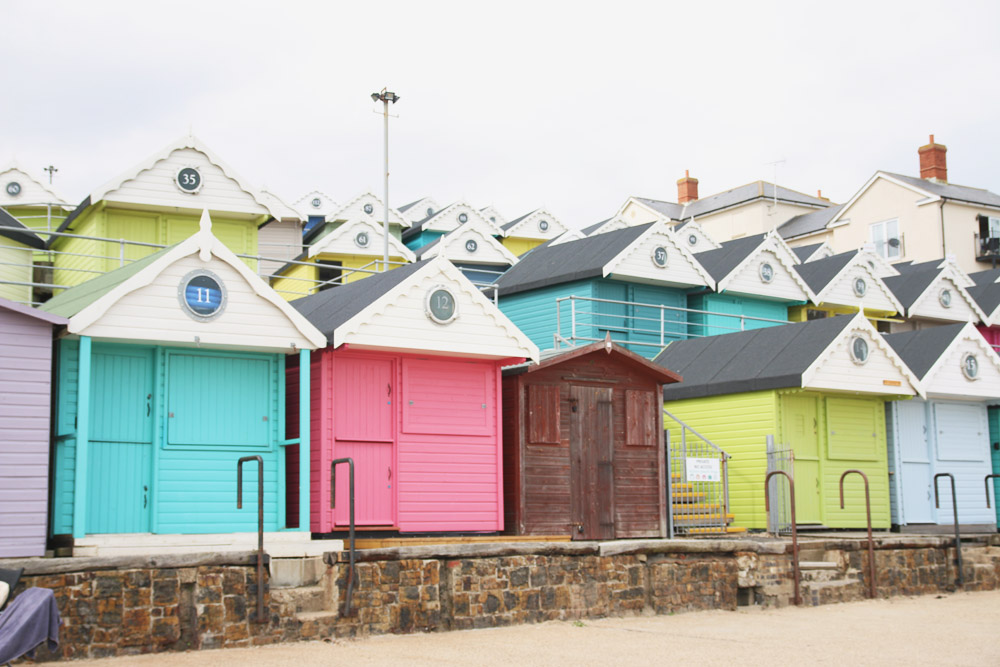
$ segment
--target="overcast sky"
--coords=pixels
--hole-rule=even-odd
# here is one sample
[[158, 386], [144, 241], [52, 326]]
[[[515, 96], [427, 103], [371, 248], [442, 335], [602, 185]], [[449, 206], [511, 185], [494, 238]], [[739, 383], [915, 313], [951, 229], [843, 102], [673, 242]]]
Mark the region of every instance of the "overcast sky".
[[481, 207], [492, 203], [510, 219], [543, 205], [574, 228], [610, 217], [630, 194], [676, 201], [676, 181], [689, 168], [704, 196], [762, 178], [773, 181], [775, 160], [779, 184], [844, 202], [879, 168], [918, 176], [917, 148], [932, 134], [948, 147], [949, 181], [1000, 191], [1000, 38], [1000, 2], [673, 3], [417, 2], [131, 2], [5, 2], [1, 46], [0, 167], [13, 157], [37, 174], [47, 164], [58, 166], [55, 187], [73, 202], [190, 130], [247, 180], [292, 201], [315, 188], [342, 202], [365, 190], [382, 193], [382, 121], [369, 95], [385, 86], [401, 96], [390, 122], [390, 203], [395, 206], [429, 194], [442, 205], [461, 198]]

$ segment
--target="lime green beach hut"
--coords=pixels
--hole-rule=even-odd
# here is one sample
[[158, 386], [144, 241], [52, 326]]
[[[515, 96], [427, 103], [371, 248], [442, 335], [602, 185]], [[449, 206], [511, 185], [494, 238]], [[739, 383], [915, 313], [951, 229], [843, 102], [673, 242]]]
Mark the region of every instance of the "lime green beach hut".
[[[857, 475], [845, 481], [845, 510], [840, 509], [838, 482], [846, 469], [862, 469], [870, 480], [873, 526], [886, 529], [890, 527], [890, 510], [885, 412], [885, 402], [923, 394], [918, 380], [862, 314], [831, 318], [672, 343], [654, 361], [682, 375], [685, 381], [664, 387], [665, 410], [731, 455], [728, 470], [730, 506], [735, 525], [753, 529], [767, 529], [763, 480], [769, 469], [767, 449], [780, 453], [774, 458], [787, 461], [796, 485], [797, 523], [841, 529], [865, 527], [864, 486]], [[672, 442], [680, 442], [679, 426], [670, 432]]]

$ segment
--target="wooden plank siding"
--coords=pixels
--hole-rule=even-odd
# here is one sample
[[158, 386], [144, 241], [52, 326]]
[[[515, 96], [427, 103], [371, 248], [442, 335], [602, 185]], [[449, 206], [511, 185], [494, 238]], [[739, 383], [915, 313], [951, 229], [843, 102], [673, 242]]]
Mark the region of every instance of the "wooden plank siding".
[[53, 344], [52, 324], [12, 310], [0, 309], [0, 396], [0, 558], [42, 556], [45, 550], [49, 492], [50, 400]]
[[0, 237], [0, 297], [23, 304], [30, 304], [32, 300], [32, 287], [28, 285], [10, 284], [33, 282], [32, 248], [5, 237]]

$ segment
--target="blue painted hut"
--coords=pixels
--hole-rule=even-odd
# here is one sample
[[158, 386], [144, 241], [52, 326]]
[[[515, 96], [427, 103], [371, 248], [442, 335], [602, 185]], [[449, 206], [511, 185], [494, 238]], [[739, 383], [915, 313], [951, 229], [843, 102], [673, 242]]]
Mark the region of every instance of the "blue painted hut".
[[1000, 359], [970, 321], [887, 335], [885, 339], [920, 380], [928, 398], [887, 403], [887, 424], [892, 522], [909, 530], [923, 526], [954, 525], [954, 515], [950, 484], [947, 479], [939, 481], [939, 508], [935, 508], [933, 482], [935, 474], [948, 472], [954, 476], [959, 521], [967, 530], [974, 527], [995, 532], [997, 520], [996, 510], [987, 508], [984, 487], [984, 477], [992, 472], [987, 403], [1000, 397]]
[[[292, 354], [308, 361], [309, 351], [323, 346], [326, 338], [213, 235], [207, 210], [202, 216], [199, 232], [179, 243], [61, 293], [45, 304], [44, 311], [70, 319], [65, 334], [57, 344], [54, 479], [51, 526], [54, 535], [72, 534], [77, 547], [107, 545], [101, 535], [256, 533], [257, 471], [253, 464], [244, 473], [244, 510], [236, 510], [237, 459], [260, 454], [264, 463], [265, 530], [278, 531], [284, 527], [285, 448], [299, 442], [286, 439], [285, 357]], [[299, 415], [288, 415], [293, 422], [308, 423], [309, 365], [305, 363], [299, 390]], [[308, 460], [298, 471], [301, 509], [307, 512], [309, 497]], [[301, 443], [307, 449], [309, 429], [304, 428]]]
[[562, 344], [577, 345], [603, 340], [607, 337], [631, 350], [651, 359], [666, 343], [688, 337], [687, 296], [694, 288], [714, 288], [715, 282], [665, 223], [656, 222], [602, 233], [578, 240], [541, 246], [526, 254], [497, 281], [500, 308], [539, 348], [546, 349]]
[[723, 242], [719, 248], [696, 253], [695, 257], [716, 282], [716, 290], [705, 290], [689, 294], [690, 321], [704, 326], [691, 327], [690, 335], [703, 336], [773, 326], [788, 322], [788, 307], [802, 305], [815, 300], [815, 295], [795, 269], [798, 259], [777, 233], [771, 232]]

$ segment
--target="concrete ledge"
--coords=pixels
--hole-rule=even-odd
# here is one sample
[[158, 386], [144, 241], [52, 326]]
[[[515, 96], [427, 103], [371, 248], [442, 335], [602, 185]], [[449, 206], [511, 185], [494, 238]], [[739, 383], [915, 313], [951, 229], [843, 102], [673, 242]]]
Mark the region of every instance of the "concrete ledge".
[[159, 556], [123, 556], [101, 557], [48, 558], [0, 559], [0, 566], [10, 569], [24, 568], [24, 576], [76, 573], [104, 570], [185, 568], [201, 566], [256, 565], [257, 551], [234, 551], [221, 553], [171, 554]]
[[[453, 559], [460, 558], [479, 558], [532, 555], [599, 555], [599, 542], [570, 542], [465, 543], [459, 544], [423, 545], [408, 547], [393, 547], [357, 550], [356, 555], [358, 562], [405, 560]], [[349, 554], [346, 550], [339, 552], [329, 552], [324, 555], [324, 560], [327, 564], [332, 565], [349, 561]]]

